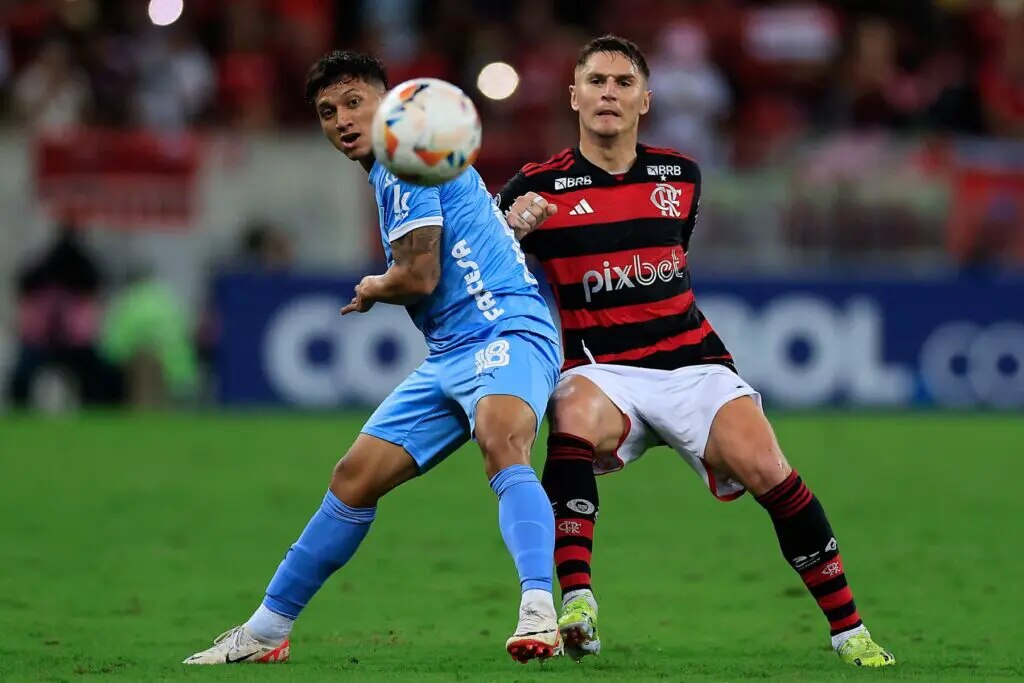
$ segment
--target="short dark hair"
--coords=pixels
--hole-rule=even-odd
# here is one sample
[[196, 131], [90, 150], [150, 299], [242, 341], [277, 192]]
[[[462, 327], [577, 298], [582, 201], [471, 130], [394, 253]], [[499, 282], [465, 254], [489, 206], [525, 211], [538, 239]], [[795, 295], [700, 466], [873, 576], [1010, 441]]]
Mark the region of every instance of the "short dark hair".
[[577, 69], [585, 65], [591, 56], [598, 53], [618, 53], [629, 59], [638, 70], [643, 74], [644, 78], [650, 80], [650, 71], [646, 59], [637, 45], [628, 39], [609, 34], [593, 39], [583, 46], [578, 55], [576, 63]]
[[307, 75], [305, 85], [305, 97], [310, 103], [314, 103], [318, 94], [324, 89], [338, 83], [356, 79], [388, 89], [389, 85], [385, 68], [380, 60], [370, 55], [353, 51], [335, 50], [321, 57], [310, 69]]

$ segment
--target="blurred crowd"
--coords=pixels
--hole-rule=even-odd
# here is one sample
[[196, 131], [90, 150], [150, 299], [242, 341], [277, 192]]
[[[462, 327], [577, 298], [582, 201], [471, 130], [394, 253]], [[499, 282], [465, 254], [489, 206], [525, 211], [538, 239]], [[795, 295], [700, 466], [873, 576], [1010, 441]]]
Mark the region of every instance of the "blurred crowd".
[[[0, 372], [0, 399], [6, 397], [15, 406], [57, 411], [84, 405], [129, 404], [152, 409], [184, 402], [213, 399], [216, 356], [220, 333], [217, 313], [209, 298], [194, 321], [179, 293], [151, 271], [138, 267], [120, 276], [112, 274], [85, 239], [83, 227], [69, 220], [59, 225], [52, 242], [34, 258], [27, 260], [16, 275], [17, 349], [6, 378]], [[286, 272], [294, 265], [291, 240], [278, 226], [263, 220], [251, 220], [243, 227], [237, 246], [210, 271], [214, 273], [237, 272], [271, 274]]]
[[[182, 0], [3, 0], [0, 4], [0, 85], [4, 116], [40, 128], [86, 123], [104, 126], [174, 128], [206, 126], [252, 129], [309, 126], [311, 115], [300, 94], [306, 69], [321, 53], [338, 46], [369, 50], [383, 57], [395, 82], [417, 74], [451, 79], [476, 95], [488, 127], [487, 155], [537, 156], [572, 139], [573, 121], [566, 102], [566, 87], [578, 46], [592, 36], [611, 31], [633, 39], [647, 52], [653, 72], [654, 105], [645, 136], [653, 142], [678, 147], [708, 164], [725, 163], [740, 167], [768, 163], [779, 148], [821, 130], [876, 128], [1024, 137], [1024, 3], [1019, 0], [849, 0], [834, 2], [807, 0], [384, 0], [184, 0], [183, 14], [169, 25], [155, 26], [152, 15], [176, 11]], [[486, 101], [474, 89], [481, 67], [495, 60], [512, 64], [521, 76], [519, 89], [505, 101]], [[526, 141], [516, 122], [534, 122]]]
[[[148, 132], [211, 131], [275, 139], [280, 131], [318, 132], [311, 108], [302, 99], [305, 72], [320, 55], [336, 47], [371, 51], [386, 61], [393, 84], [416, 75], [455, 81], [474, 97], [484, 121], [485, 142], [478, 168], [490, 184], [504, 182], [523, 162], [541, 159], [578, 138], [567, 90], [578, 48], [592, 37], [612, 32], [637, 41], [649, 59], [654, 103], [641, 132], [644, 142], [681, 149], [714, 175], [702, 198], [701, 262], [781, 268], [875, 263], [910, 270], [912, 255], [969, 268], [1024, 262], [1024, 0], [352, 0], [0, 0], [0, 123], [31, 132], [33, 198], [5, 216], [11, 248], [24, 246], [11, 225], [30, 221], [39, 205], [59, 227], [45, 248], [19, 255], [13, 288], [16, 349], [5, 377], [0, 371], [0, 401], [58, 409], [68, 402], [158, 405], [213, 396], [219, 333], [211, 301], [189, 302], [153, 269], [186, 271], [206, 291], [215, 273], [236, 269], [274, 274], [302, 265], [292, 235], [332, 240], [292, 214], [318, 190], [308, 178], [291, 186], [283, 226], [264, 219], [238, 193], [201, 170], [223, 150], [232, 174], [249, 158], [234, 145], [211, 146], [205, 136], [152, 135]], [[167, 225], [193, 225], [200, 210], [201, 188], [217, 188], [239, 226], [229, 253], [201, 267], [160, 250], [156, 264], [126, 256], [99, 259], [88, 238], [117, 226], [126, 235], [157, 233]], [[519, 75], [518, 88], [506, 99], [488, 99], [476, 85], [484, 67], [495, 62], [511, 64]], [[302, 146], [268, 157], [284, 165], [307, 153]], [[282, 181], [272, 173], [245, 176], [275, 187]], [[379, 242], [377, 225], [366, 225], [372, 246]], [[22, 171], [11, 165], [7, 174], [20, 184]]]

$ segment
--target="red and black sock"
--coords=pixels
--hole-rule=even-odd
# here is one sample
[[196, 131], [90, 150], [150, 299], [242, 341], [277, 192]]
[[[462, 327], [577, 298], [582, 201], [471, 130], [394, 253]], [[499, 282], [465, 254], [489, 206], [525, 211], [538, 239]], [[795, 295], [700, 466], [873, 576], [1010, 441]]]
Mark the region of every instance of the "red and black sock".
[[552, 504], [556, 523], [555, 548], [554, 556], [558, 578], [563, 596], [571, 591], [591, 588], [591, 558], [594, 526], [598, 512], [598, 491], [594, 471], [595, 445], [585, 440], [565, 433], [554, 433], [548, 436], [548, 453], [542, 477], [542, 484]]
[[784, 481], [756, 499], [768, 512], [773, 522], [784, 557], [798, 573], [828, 620], [833, 636], [861, 625], [861, 620], [845, 575], [835, 536], [821, 505], [794, 470]]

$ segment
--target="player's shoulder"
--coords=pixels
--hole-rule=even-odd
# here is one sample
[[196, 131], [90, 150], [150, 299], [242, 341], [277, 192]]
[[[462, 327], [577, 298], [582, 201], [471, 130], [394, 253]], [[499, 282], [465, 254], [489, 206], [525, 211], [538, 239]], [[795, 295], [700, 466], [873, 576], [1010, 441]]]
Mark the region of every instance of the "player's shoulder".
[[572, 172], [573, 167], [577, 161], [574, 148], [569, 147], [553, 155], [545, 161], [525, 164], [516, 175], [514, 181], [521, 191], [542, 191], [551, 189], [554, 179]]
[[645, 165], [648, 175], [670, 177], [697, 183], [700, 179], [700, 169], [698, 163], [693, 159], [672, 148], [651, 146], [640, 143], [638, 151], [638, 163]]
[[574, 148], [568, 147], [553, 155], [545, 161], [536, 163], [527, 163], [521, 168], [520, 172], [524, 177], [529, 178], [535, 177], [547, 173], [564, 171], [572, 167], [576, 162]]

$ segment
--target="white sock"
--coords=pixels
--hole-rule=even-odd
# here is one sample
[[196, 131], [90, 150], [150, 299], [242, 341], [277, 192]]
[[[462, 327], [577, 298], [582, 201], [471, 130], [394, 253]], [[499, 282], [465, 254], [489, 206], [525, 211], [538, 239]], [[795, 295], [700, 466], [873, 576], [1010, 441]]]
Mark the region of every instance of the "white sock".
[[521, 606], [526, 607], [528, 606], [540, 611], [547, 613], [554, 614], [555, 612], [552, 593], [539, 589], [530, 589], [522, 592]]
[[267, 644], [275, 645], [279, 644], [289, 637], [295, 620], [276, 613], [261, 604], [245, 624], [248, 631], [259, 640]]
[[831, 637], [832, 646], [834, 650], [838, 651], [840, 647], [852, 637], [859, 634], [869, 634], [865, 626], [863, 624], [857, 627], [840, 633]]

